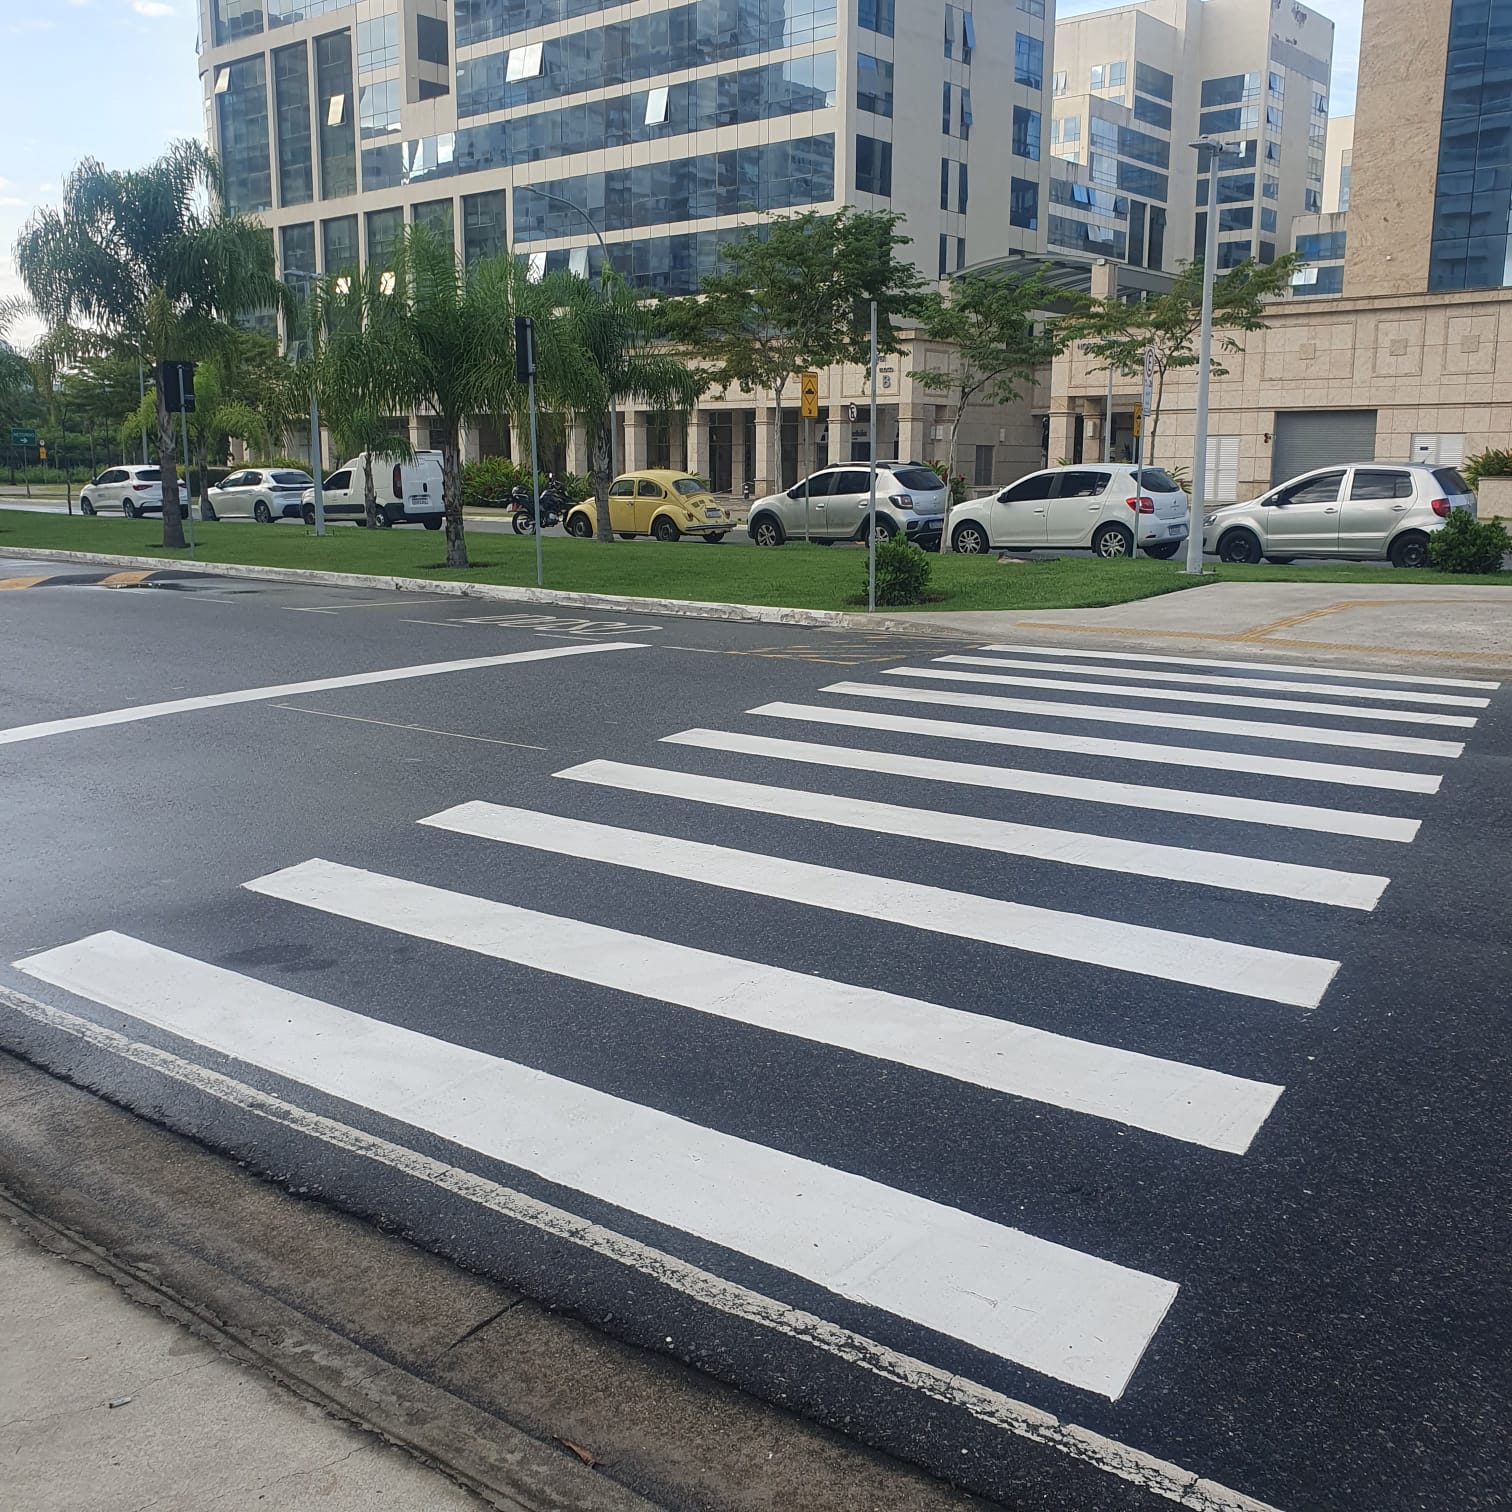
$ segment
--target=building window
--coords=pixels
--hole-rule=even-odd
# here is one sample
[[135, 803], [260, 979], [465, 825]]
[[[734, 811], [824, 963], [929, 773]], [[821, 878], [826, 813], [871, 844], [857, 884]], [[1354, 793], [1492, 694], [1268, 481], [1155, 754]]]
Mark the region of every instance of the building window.
[[1219, 227], [1220, 233], [1254, 229], [1254, 211], [1252, 205], [1245, 205], [1222, 209], [1219, 213]]
[[359, 91], [359, 122], [362, 136], [365, 140], [400, 130], [401, 87], [399, 79], [387, 79], [364, 84]]
[[1260, 216], [1261, 231], [1273, 234], [1277, 231], [1277, 211], [1270, 208], [1262, 208]]
[[1306, 188], [1304, 192], [1304, 213], [1321, 213], [1321, 194], [1316, 188]]
[[1046, 17], [1045, 0], [1017, 0], [1017, 9], [1031, 16], [1042, 19]]
[[958, 184], [958, 212], [964, 215], [968, 210], [968, 165], [962, 161], [958, 166], [957, 176]]
[[365, 74], [397, 67], [399, 63], [399, 19], [396, 13], [357, 23], [358, 73]]
[[233, 212], [254, 213], [272, 209], [272, 178], [270, 162], [269, 120], [264, 54], [257, 54], [221, 68], [216, 80], [216, 102], [218, 110], [220, 146], [227, 204]]
[[1055, 97], [1063, 96], [1067, 89], [1067, 76], [1065, 72], [1055, 72], [1052, 79], [1052, 92]]
[[450, 248], [455, 247], [454, 218], [453, 200], [443, 199], [413, 204], [411, 213], [413, 225], [424, 227], [437, 239]]
[[857, 87], [856, 104], [858, 109], [889, 118], [893, 115], [893, 101], [894, 67], [891, 61], [883, 60], [861, 52], [857, 57]]
[[1336, 231], [1300, 235], [1296, 242], [1296, 252], [1306, 262], [1328, 262], [1344, 260], [1346, 245], [1346, 231]]
[[359, 264], [357, 216], [351, 215], [322, 221], [323, 272], [327, 275], [356, 272]]
[[944, 18], [943, 53], [946, 60], [954, 57], [956, 27], [956, 8], [948, 3], [944, 8]]
[[962, 54], [961, 61], [968, 66], [972, 61], [976, 45], [976, 38], [973, 13], [969, 10], [965, 10], [962, 15]]
[[1279, 179], [1267, 175], [1262, 182], [1262, 196], [1267, 199], [1275, 199], [1279, 197]]
[[1014, 154], [1025, 159], [1037, 161], [1041, 155], [1041, 117], [1040, 112], [1016, 105], [1013, 110], [1012, 139], [1012, 150]]
[[858, 0], [858, 24], [863, 28], [882, 35], [894, 36], [894, 0]]
[[1272, 128], [1279, 131], [1282, 125], [1282, 112], [1280, 108], [1275, 106], [1266, 106], [1266, 124], [1268, 128]]
[[420, 62], [446, 67], [450, 63], [449, 33], [446, 21], [422, 15], [417, 17], [417, 57]]
[[389, 265], [393, 249], [399, 238], [403, 225], [403, 208], [395, 207], [390, 209], [368, 212], [366, 218], [366, 244], [368, 265], [382, 268]]
[[316, 277], [318, 272], [316, 254], [315, 228], [312, 222], [281, 227], [280, 276], [293, 284], [296, 297], [303, 299], [308, 289], [308, 281]]
[[1351, 165], [1346, 163], [1341, 167], [1340, 175], [1339, 212], [1347, 212], [1349, 208]]
[[463, 197], [462, 206], [464, 263], [469, 267], [483, 259], [501, 255], [507, 248], [505, 192], [499, 189]]
[[311, 202], [314, 196], [310, 98], [307, 45], [302, 42], [271, 53], [274, 82], [280, 204], [284, 207]]
[[213, 31], [216, 45], [220, 45], [263, 32], [263, 0], [213, 0]]
[[974, 471], [973, 478], [974, 486], [983, 487], [991, 486], [995, 478], [995, 448], [992, 444], [982, 445], [975, 446]]
[[950, 196], [952, 180], [951, 167], [951, 160], [943, 157], [941, 161], [940, 186], [940, 209], [947, 212], [950, 207]]
[[1097, 90], [1104, 88], [1104, 74], [1105, 70], [1103, 65], [1093, 65], [1090, 70], [1090, 89]]
[[947, 135], [951, 134], [952, 126], [952, 85], [948, 80], [943, 83], [942, 94], [942, 132]]
[[949, 251], [951, 238], [945, 234], [941, 234], [938, 239], [938, 265], [937, 276], [941, 281], [946, 277], [949, 266]]
[[1163, 207], [1151, 206], [1149, 212], [1149, 228], [1146, 261], [1145, 266], [1152, 270], [1160, 271], [1163, 267], [1165, 233], [1167, 221], [1167, 212]]
[[1200, 104], [1203, 109], [1258, 101], [1261, 93], [1261, 76], [1257, 73], [1247, 73], [1202, 81], [1200, 95]]
[[1136, 93], [1133, 106], [1133, 113], [1135, 120], [1169, 131], [1172, 125], [1172, 112], [1170, 107], [1148, 99]]
[[351, 45], [350, 32], [342, 31], [315, 38], [315, 46], [321, 198], [327, 200], [354, 194], [357, 188], [357, 165]]
[[1285, 90], [1285, 75], [1271, 70], [1268, 77], [1269, 88], [1271, 93], [1279, 97], [1284, 96]]
[[1230, 269], [1238, 266], [1252, 256], [1252, 243], [1248, 240], [1238, 241], [1220, 243], [1218, 251], [1218, 268], [1223, 269]]
[[1010, 225], [1024, 229], [1038, 230], [1038, 208], [1039, 182], [1012, 177], [1010, 184]]
[[1015, 37], [1015, 82], [1033, 89], [1040, 89], [1043, 85], [1043, 67], [1044, 45], [1041, 40], [1018, 32]]
[[891, 195], [892, 142], [858, 134], [856, 141], [855, 187], [857, 191], [886, 197]]
[[1170, 74], [1141, 62], [1135, 61], [1134, 88], [1139, 92], [1168, 103], [1173, 101], [1174, 77]]
[[962, 140], [969, 139], [973, 118], [971, 91], [968, 87], [960, 90], [959, 129], [959, 135]]
[[512, 83], [538, 77], [542, 74], [544, 51], [544, 42], [536, 42], [513, 48], [508, 52], [505, 70], [505, 83]]

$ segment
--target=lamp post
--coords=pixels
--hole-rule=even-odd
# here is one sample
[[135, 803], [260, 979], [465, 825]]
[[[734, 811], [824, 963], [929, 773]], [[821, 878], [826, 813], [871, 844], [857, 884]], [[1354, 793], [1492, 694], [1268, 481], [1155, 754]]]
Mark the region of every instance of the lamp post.
[[[605, 287], [605, 274], [611, 266], [608, 245], [599, 227], [587, 211], [570, 200], [532, 184], [520, 186], [547, 200], [568, 208], [583, 219], [598, 242], [603, 256], [600, 278], [601, 292]], [[609, 396], [610, 418], [610, 449], [611, 477], [617, 477], [619, 472], [618, 412], [617, 397], [611, 389]]]
[[1217, 175], [1221, 159], [1229, 149], [1226, 145], [1207, 138], [1202, 138], [1190, 145], [1199, 153], [1199, 173], [1205, 170], [1208, 176], [1203, 267], [1201, 324], [1200, 329], [1190, 523], [1187, 550], [1186, 573], [1201, 576], [1203, 551], [1202, 539], [1205, 505], [1214, 292], [1217, 255]]
[[[315, 385], [312, 381], [310, 391], [310, 443], [311, 473], [313, 480], [313, 505], [316, 536], [322, 536], [326, 533], [323, 490], [320, 417]], [[315, 282], [316, 274], [294, 270], [285, 270], [284, 281], [304, 284], [307, 310], [310, 286]], [[291, 361], [298, 343], [290, 342]], [[313, 328], [311, 334], [312, 357], [314, 351]]]

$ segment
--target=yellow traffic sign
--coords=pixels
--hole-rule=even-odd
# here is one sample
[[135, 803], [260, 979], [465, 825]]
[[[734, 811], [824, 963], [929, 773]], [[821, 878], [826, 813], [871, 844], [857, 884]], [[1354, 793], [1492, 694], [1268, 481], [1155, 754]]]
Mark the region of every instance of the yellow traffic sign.
[[816, 418], [819, 412], [818, 395], [818, 373], [811, 371], [800, 372], [801, 416], [805, 418]]

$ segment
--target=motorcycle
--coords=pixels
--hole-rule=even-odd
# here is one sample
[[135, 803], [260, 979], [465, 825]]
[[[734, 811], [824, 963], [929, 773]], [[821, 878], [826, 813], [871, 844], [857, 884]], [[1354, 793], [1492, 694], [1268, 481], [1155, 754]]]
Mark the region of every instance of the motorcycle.
[[[550, 529], [560, 523], [570, 505], [565, 489], [554, 478], [541, 490], [540, 503], [543, 529]], [[533, 533], [535, 528], [535, 503], [532, 493], [521, 484], [512, 489], [511, 500], [515, 508], [513, 523], [514, 532], [521, 535]]]

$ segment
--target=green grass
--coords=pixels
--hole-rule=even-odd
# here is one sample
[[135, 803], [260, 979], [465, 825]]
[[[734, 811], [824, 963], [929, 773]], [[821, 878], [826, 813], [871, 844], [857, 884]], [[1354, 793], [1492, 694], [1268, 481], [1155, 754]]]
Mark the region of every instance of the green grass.
[[[786, 546], [777, 550], [689, 543], [666, 547], [642, 541], [606, 545], [548, 536], [543, 543], [547, 588], [638, 596], [845, 610], [865, 601], [865, 552], [853, 547]], [[198, 560], [525, 586], [535, 585], [534, 545], [530, 537], [478, 532], [469, 535], [470, 570], [446, 569], [442, 534], [415, 530], [371, 532], [335, 525], [323, 539], [299, 525], [196, 524]], [[1017, 565], [986, 558], [935, 557], [929, 611], [959, 611], [1102, 607], [1195, 587], [1176, 561], [1105, 561], [1082, 555]], [[161, 549], [161, 521], [57, 516], [0, 509], [0, 546], [109, 552], [189, 565], [188, 553]], [[1498, 580], [1332, 563], [1314, 567], [1220, 567], [1215, 574], [1220, 581], [1306, 581], [1338, 586], [1374, 583], [1512, 583], [1512, 573]]]
[[1221, 564], [1215, 567], [1215, 574], [1220, 581], [1241, 582], [1265, 581], [1308, 582], [1344, 586], [1360, 584], [1428, 585], [1441, 586], [1450, 584], [1512, 587], [1512, 573], [1481, 575], [1443, 573], [1430, 569], [1402, 570], [1383, 564], [1339, 562], [1281, 566], [1265, 564], [1250, 566]]

